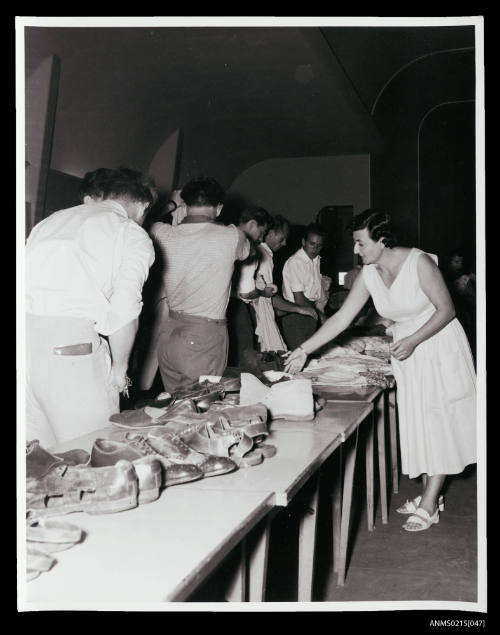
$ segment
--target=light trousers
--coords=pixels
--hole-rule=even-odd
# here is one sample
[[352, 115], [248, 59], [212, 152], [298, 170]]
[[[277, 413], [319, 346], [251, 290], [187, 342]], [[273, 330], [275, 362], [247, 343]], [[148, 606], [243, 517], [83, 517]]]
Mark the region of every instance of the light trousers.
[[[26, 441], [38, 439], [41, 445], [47, 448], [106, 426], [111, 415], [119, 411], [119, 391], [111, 382], [111, 360], [108, 343], [94, 329], [93, 322], [83, 319], [26, 315]], [[53, 348], [86, 343], [92, 344], [92, 352], [84, 355], [56, 355]]]

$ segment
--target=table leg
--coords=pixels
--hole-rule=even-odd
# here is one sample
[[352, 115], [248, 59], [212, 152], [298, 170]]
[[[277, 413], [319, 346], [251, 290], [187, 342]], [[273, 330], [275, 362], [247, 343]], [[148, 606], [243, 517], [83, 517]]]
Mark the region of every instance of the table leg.
[[309, 510], [304, 513], [300, 520], [299, 533], [298, 558], [298, 601], [312, 601], [312, 591], [314, 567], [315, 544], [316, 532], [317, 512], [319, 493], [319, 475], [320, 469], [312, 477], [312, 482], [313, 490], [308, 501]]
[[338, 469], [337, 479], [335, 477], [333, 488], [333, 520], [332, 524], [333, 530], [333, 569], [334, 573], [338, 572], [338, 566], [340, 550], [341, 513], [342, 499], [343, 466], [342, 446], [340, 446], [337, 453]]
[[374, 432], [374, 412], [369, 417], [367, 434], [366, 435], [366, 444], [365, 449], [366, 455], [365, 459], [366, 465], [366, 479], [367, 513], [367, 522], [369, 531], [374, 531]]
[[257, 526], [253, 532], [257, 539], [256, 543], [252, 548], [248, 558], [248, 573], [249, 579], [248, 583], [249, 593], [249, 602], [261, 602], [265, 601], [265, 597], [268, 555], [271, 514], [268, 514], [264, 520]]
[[398, 453], [397, 436], [396, 399], [396, 388], [388, 390], [389, 429], [390, 431], [391, 455], [392, 473], [393, 489], [393, 493], [398, 493], [399, 487]]
[[337, 586], [343, 586], [345, 582], [347, 553], [352, 496], [354, 475], [354, 470], [356, 458], [358, 435], [359, 437], [359, 427], [356, 431], [356, 436], [353, 443], [347, 451], [345, 463], [344, 484], [343, 488], [341, 528], [337, 570]]
[[244, 538], [238, 547], [239, 551], [239, 561], [232, 577], [228, 585], [225, 595], [226, 602], [246, 602], [246, 576], [247, 572], [246, 555], [246, 538]]
[[380, 495], [382, 523], [387, 525], [388, 521], [387, 481], [386, 470], [385, 435], [385, 412], [386, 394], [385, 391], [377, 401], [376, 406], [377, 434], [378, 460], [379, 470]]

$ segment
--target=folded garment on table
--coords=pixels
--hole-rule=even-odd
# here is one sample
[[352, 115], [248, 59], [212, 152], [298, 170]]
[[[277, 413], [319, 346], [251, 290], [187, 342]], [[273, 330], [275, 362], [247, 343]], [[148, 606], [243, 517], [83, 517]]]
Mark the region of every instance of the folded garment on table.
[[359, 386], [374, 385], [386, 388], [394, 385], [391, 365], [385, 360], [377, 357], [359, 353], [353, 353], [349, 354], [339, 346], [333, 348], [318, 359], [312, 359], [300, 375], [311, 379], [314, 385]]

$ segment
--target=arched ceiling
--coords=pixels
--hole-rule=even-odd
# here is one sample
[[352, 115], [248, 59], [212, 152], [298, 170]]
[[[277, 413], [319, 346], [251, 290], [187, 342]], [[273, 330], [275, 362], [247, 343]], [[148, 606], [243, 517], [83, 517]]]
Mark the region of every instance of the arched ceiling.
[[369, 113], [385, 83], [403, 65], [432, 51], [474, 45], [474, 26], [446, 27], [311, 27], [307, 28], [285, 27], [25, 27], [26, 72], [28, 77], [45, 57], [56, 54], [61, 64], [51, 168], [78, 176], [100, 165], [126, 164], [146, 170], [159, 147], [175, 128], [184, 130], [186, 171], [206, 170], [212, 164], [227, 164], [225, 185], [253, 163], [274, 157], [315, 156], [368, 153], [380, 148], [381, 137]]

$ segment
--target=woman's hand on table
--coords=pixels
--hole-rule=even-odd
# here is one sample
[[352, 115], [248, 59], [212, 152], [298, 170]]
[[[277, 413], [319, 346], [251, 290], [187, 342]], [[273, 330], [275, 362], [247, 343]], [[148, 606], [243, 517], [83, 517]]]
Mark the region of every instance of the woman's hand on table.
[[284, 368], [285, 372], [289, 373], [294, 374], [301, 371], [304, 366], [307, 359], [307, 355], [304, 350], [300, 348], [296, 348], [295, 350], [289, 353], [286, 359]]
[[391, 355], [395, 357], [398, 361], [402, 361], [410, 357], [416, 347], [416, 343], [409, 337], [399, 340], [390, 345], [390, 349]]

